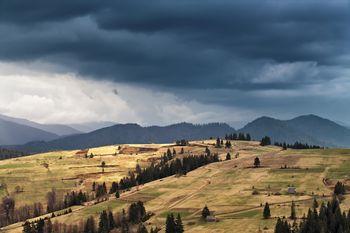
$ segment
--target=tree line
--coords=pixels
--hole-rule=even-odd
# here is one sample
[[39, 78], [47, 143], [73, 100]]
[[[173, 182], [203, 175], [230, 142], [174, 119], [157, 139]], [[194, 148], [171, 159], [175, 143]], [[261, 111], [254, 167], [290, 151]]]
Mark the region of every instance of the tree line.
[[190, 155], [181, 159], [178, 158], [170, 160], [167, 156], [162, 159], [160, 163], [156, 164], [152, 163], [149, 167], [142, 169], [136, 167], [136, 171], [134, 172], [130, 171], [128, 176], [122, 178], [116, 186], [121, 190], [125, 190], [138, 185], [147, 183], [155, 180], [160, 179], [177, 174], [180, 175], [185, 175], [186, 173], [205, 165], [215, 162], [219, 162], [218, 154], [212, 154], [206, 150], [206, 154], [203, 154], [198, 156]]
[[249, 133], [246, 134], [242, 133], [233, 133], [231, 134], [226, 134], [225, 137], [226, 140], [236, 140], [247, 141], [251, 141], [251, 137]]
[[293, 144], [289, 144], [285, 142], [281, 143], [277, 142], [274, 143], [275, 146], [283, 147], [281, 148], [285, 149], [289, 148], [294, 149], [317, 149], [324, 148], [317, 145], [310, 145], [306, 143], [302, 143], [297, 141]]
[[146, 233], [148, 232], [146, 228], [143, 224], [151, 215], [147, 214], [143, 202], [139, 201], [131, 204], [128, 208], [127, 213], [124, 209], [120, 212], [114, 213], [110, 211], [103, 210], [100, 214], [98, 223], [96, 223], [95, 219], [92, 215], [84, 221], [77, 224], [73, 224], [57, 223], [59, 222], [52, 223], [51, 218], [48, 217], [31, 222], [27, 221], [23, 224], [23, 233], [91, 233], [108, 233], [116, 229], [123, 233], [131, 232], [131, 228], [138, 233]]
[[78, 192], [72, 191], [65, 194], [62, 199], [59, 198], [55, 189], [53, 188], [52, 190], [48, 192], [46, 196], [47, 200], [47, 210], [46, 208], [47, 213], [49, 213], [60, 210], [70, 207], [74, 205], [80, 205], [94, 198], [92, 197], [85, 192], [80, 191]]
[[20, 157], [25, 155], [25, 153], [20, 151], [7, 149], [5, 148], [0, 148], [0, 160], [8, 159], [13, 158]]

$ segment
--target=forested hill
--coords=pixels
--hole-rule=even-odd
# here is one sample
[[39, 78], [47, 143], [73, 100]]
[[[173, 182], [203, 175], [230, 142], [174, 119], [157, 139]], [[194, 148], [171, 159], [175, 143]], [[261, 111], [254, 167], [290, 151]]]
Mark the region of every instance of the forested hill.
[[269, 136], [273, 141], [282, 142], [293, 143], [297, 141], [309, 144], [332, 147], [350, 147], [350, 129], [340, 125], [330, 120], [314, 115], [304, 115], [288, 120], [280, 120], [268, 117], [261, 117], [249, 123], [239, 131], [247, 133], [250, 133], [253, 139], [257, 139], [259, 140], [264, 136]]
[[69, 136], [46, 142], [42, 141], [31, 142], [23, 145], [8, 147], [29, 153], [35, 153], [47, 151], [57, 150], [80, 149], [114, 144], [135, 143], [170, 143], [180, 139], [194, 140], [199, 139], [204, 139], [212, 137], [222, 137], [226, 134], [235, 132], [235, 129], [226, 124], [220, 123], [214, 123], [198, 125], [187, 123], [181, 123], [167, 126], [159, 126], [143, 127], [137, 124], [119, 124], [109, 127], [104, 128], [88, 133]]

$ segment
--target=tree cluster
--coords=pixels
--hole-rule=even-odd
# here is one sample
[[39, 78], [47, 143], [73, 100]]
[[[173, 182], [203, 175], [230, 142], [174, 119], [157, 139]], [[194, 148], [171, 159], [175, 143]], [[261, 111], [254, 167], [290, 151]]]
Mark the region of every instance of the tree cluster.
[[232, 134], [226, 134], [225, 137], [226, 140], [236, 140], [247, 141], [251, 141], [251, 137], [249, 133], [246, 134], [242, 133], [234, 133]]
[[173, 213], [171, 213], [167, 215], [166, 222], [166, 226], [165, 233], [183, 233], [184, 231], [184, 227], [181, 218], [180, 214], [177, 215], [176, 220], [174, 217]]
[[94, 189], [96, 198], [98, 198], [103, 197], [107, 195], [107, 188], [105, 182], [101, 183], [103, 184], [97, 184], [95, 183]]
[[140, 184], [144, 184], [155, 180], [160, 179], [177, 174], [181, 174], [182, 175], [197, 168], [214, 162], [218, 162], [219, 158], [217, 154], [212, 155], [204, 155], [196, 156], [192, 155], [185, 157], [182, 159], [177, 158], [170, 161], [163, 159], [160, 163], [156, 164], [152, 163], [149, 167], [143, 169], [136, 174], [136, 176], [134, 172], [129, 172], [129, 176], [122, 178], [119, 183], [118, 186], [120, 190], [124, 190], [136, 186]]
[[88, 201], [88, 195], [80, 190], [79, 192], [71, 191], [73, 192], [67, 193], [64, 197], [64, 205], [66, 208], [75, 205], [79, 205], [83, 204], [83, 203]]
[[62, 223], [56, 223], [52, 224], [50, 218], [40, 219], [32, 222], [26, 221], [23, 225], [23, 233], [73, 233], [77, 232], [88, 233], [108, 233], [116, 229], [120, 230], [118, 232], [126, 233], [130, 232], [131, 227], [138, 223], [138, 228], [137, 233], [142, 233], [147, 232], [147, 228], [141, 226], [143, 226], [142, 222], [147, 220], [148, 216], [142, 202], [137, 202], [130, 205], [127, 213], [123, 208], [123, 211], [118, 213], [114, 214], [110, 211], [104, 211], [100, 212], [99, 221], [97, 225], [93, 216], [86, 219], [86, 221], [82, 221], [78, 224], [69, 225]]
[[16, 208], [15, 204], [16, 204], [14, 199], [11, 197], [7, 196], [2, 199], [2, 200], [0, 208], [0, 226], [2, 227], [4, 226], [31, 218], [37, 217], [45, 213], [43, 206], [40, 202], [37, 202], [31, 205], [26, 205]]
[[343, 183], [338, 181], [335, 186], [334, 189], [334, 194], [337, 195], [344, 195], [346, 193], [346, 189], [344, 184]]
[[271, 141], [270, 137], [266, 136], [262, 138], [260, 144], [262, 146], [264, 146], [271, 145]]
[[298, 225], [296, 222], [292, 225], [289, 224], [287, 220], [281, 219], [279, 218], [275, 226], [275, 233], [315, 233], [319, 232], [340, 233], [350, 232], [350, 211], [346, 214], [344, 211], [343, 214], [339, 205], [339, 201], [335, 198], [333, 198], [332, 201], [328, 202], [326, 206], [323, 202], [319, 208], [319, 212], [315, 207], [312, 211], [310, 208], [306, 217], [304, 216], [301, 222]]
[[64, 195], [63, 200], [58, 198], [57, 194], [55, 189], [52, 189], [52, 190], [48, 192], [46, 196], [47, 200], [47, 208], [46, 212], [49, 213], [60, 210], [70, 207], [74, 205], [80, 205], [84, 203], [85, 202], [89, 201], [89, 195], [86, 193], [81, 191], [77, 192], [73, 191]]
[[25, 155], [25, 153], [20, 151], [7, 149], [5, 148], [0, 148], [0, 160], [8, 159], [13, 158], [20, 157]]
[[223, 140], [218, 137], [216, 140], [215, 148], [216, 147], [217, 148], [221, 148], [224, 144]]
[[189, 145], [189, 144], [188, 140], [182, 139], [181, 140], [177, 140], [176, 143], [177, 146], [185, 146]]
[[284, 143], [275, 142], [274, 145], [277, 146], [281, 147], [286, 150], [287, 148], [296, 149], [318, 149], [322, 148], [322, 147], [315, 145], [309, 145], [306, 143], [302, 143], [297, 141], [293, 144], [288, 144], [284, 142]]

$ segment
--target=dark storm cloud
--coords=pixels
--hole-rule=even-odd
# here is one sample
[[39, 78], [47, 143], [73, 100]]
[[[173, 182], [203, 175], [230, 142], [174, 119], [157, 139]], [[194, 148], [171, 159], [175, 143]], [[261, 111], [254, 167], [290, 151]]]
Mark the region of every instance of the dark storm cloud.
[[347, 1], [177, 1], [160, 0], [156, 1], [35, 1], [3, 0], [0, 4], [0, 52], [0, 59], [20, 61], [43, 60], [63, 65], [76, 72], [96, 78], [112, 79], [118, 81], [152, 85], [170, 89], [232, 89], [243, 90], [294, 89], [338, 77], [334, 73], [325, 71], [335, 66], [340, 70], [345, 69], [349, 61], [349, 36], [350, 9]]

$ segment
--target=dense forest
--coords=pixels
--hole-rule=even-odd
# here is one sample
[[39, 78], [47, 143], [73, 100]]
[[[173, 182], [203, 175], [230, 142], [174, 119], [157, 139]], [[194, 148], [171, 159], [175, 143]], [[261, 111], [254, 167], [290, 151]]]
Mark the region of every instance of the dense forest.
[[20, 157], [25, 155], [26, 154], [20, 151], [15, 150], [11, 150], [4, 148], [0, 148], [0, 160], [8, 159], [13, 158]]

